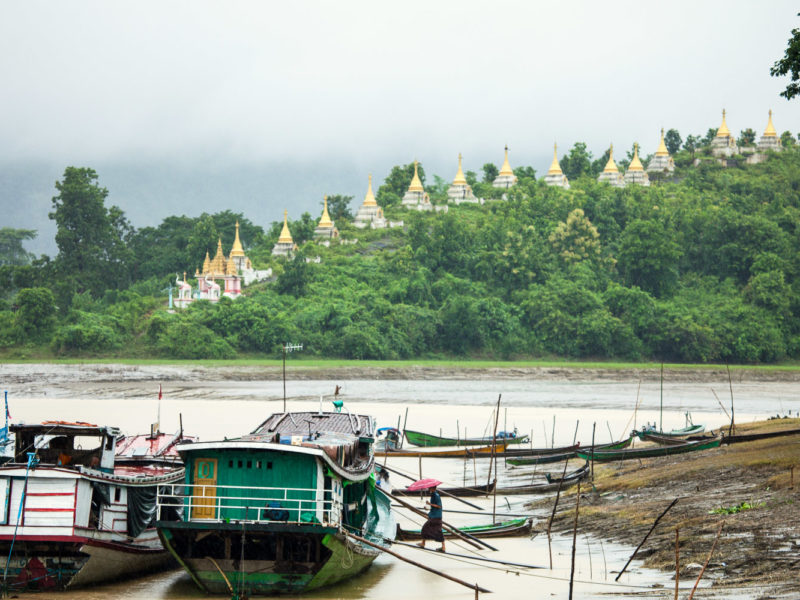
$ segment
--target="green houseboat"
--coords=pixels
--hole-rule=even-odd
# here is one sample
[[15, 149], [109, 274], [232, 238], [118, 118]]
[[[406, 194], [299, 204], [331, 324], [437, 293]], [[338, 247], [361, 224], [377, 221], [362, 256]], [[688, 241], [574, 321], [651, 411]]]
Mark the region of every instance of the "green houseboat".
[[225, 441], [184, 444], [177, 448], [186, 466], [186, 479], [183, 485], [162, 486], [158, 499], [159, 510], [183, 506], [182, 521], [157, 521], [160, 539], [202, 590], [210, 593], [243, 596], [302, 592], [329, 585], [355, 575], [368, 568], [380, 551], [353, 538], [350, 533], [382, 545], [396, 533], [387, 497], [375, 491], [374, 462], [375, 423], [372, 417], [342, 413], [314, 412], [289, 412], [273, 414], [250, 434]]

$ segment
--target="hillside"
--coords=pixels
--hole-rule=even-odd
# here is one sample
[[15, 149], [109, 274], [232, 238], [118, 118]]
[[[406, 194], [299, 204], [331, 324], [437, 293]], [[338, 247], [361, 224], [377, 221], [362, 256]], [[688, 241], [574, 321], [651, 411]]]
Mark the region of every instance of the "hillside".
[[[455, 357], [494, 358], [552, 357], [701, 362], [772, 363], [800, 357], [800, 152], [793, 146], [755, 166], [734, 159], [726, 169], [701, 152], [676, 154], [677, 171], [646, 188], [633, 186], [620, 189], [597, 183], [589, 171], [572, 180], [570, 191], [546, 186], [529, 168], [518, 171], [519, 183], [501, 200], [501, 192], [467, 174], [476, 194], [487, 199], [483, 205], [451, 205], [448, 212], [414, 212], [397, 206], [395, 170], [376, 193], [389, 220], [403, 220], [403, 228], [358, 230], [347, 221], [361, 203], [343, 198], [333, 216], [341, 235], [328, 248], [311, 240], [318, 214], [287, 223], [300, 247], [294, 261], [270, 256], [283, 223], [275, 223], [267, 232], [230, 210], [197, 218], [170, 217], [157, 226], [135, 230], [113, 206], [113, 191], [103, 194], [95, 174], [86, 187], [105, 230], [95, 238], [66, 238], [67, 225], [59, 224], [61, 253], [54, 259], [0, 268], [5, 297], [0, 303], [0, 350], [7, 358], [52, 356], [212, 358], [279, 355], [282, 342], [303, 343], [305, 356], [380, 359]], [[230, 251], [238, 219], [245, 249], [256, 268], [273, 268], [274, 279], [247, 287], [242, 299], [195, 303], [185, 311], [167, 312], [167, 288], [183, 270], [190, 279], [208, 250], [213, 257], [219, 235], [226, 253]], [[444, 203], [441, 180], [427, 188], [434, 203]], [[61, 197], [77, 192], [64, 184]]]

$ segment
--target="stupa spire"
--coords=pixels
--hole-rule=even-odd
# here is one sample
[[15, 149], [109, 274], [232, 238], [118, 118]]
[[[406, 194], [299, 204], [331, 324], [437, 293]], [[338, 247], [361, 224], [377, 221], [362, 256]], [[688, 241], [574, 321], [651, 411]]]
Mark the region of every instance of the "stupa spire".
[[635, 150], [634, 155], [628, 168], [628, 170], [633, 171], [645, 171], [639, 157], [638, 152], [638, 143], [634, 143]]
[[363, 205], [368, 207], [377, 206], [377, 203], [373, 192], [372, 183], [372, 175], [370, 174], [368, 178], [368, 189], [364, 200]]
[[552, 162], [548, 171], [548, 175], [562, 175], [563, 173], [558, 160], [557, 153], [557, 145], [558, 144], [554, 143], [554, 149], [553, 158]]
[[609, 151], [609, 158], [604, 170], [605, 173], [618, 173], [619, 171], [613, 157], [613, 144], [611, 144]]
[[231, 248], [230, 258], [237, 257], [241, 257], [245, 256], [245, 254], [240, 240], [239, 231], [239, 223], [237, 219], [235, 229], [235, 238], [232, 249]]
[[424, 192], [424, 189], [418, 174], [418, 162], [415, 158], [414, 163], [414, 175], [408, 189], [409, 192]]
[[462, 166], [462, 156], [459, 152], [458, 159], [458, 171], [453, 181], [452, 185], [467, 185], [467, 181], [463, 173]]
[[763, 135], [765, 137], [777, 137], [777, 132], [773, 124], [772, 117], [772, 111], [770, 108], [769, 113], [768, 123]]
[[333, 223], [330, 218], [328, 211], [327, 200], [327, 196], [324, 196], [324, 204], [323, 213], [320, 220], [318, 224], [318, 228], [333, 228]]
[[294, 242], [288, 227], [288, 212], [286, 209], [284, 212], [284, 221], [283, 226], [278, 242], [279, 244], [288, 243], [290, 244]]
[[514, 176], [513, 171], [510, 165], [508, 157], [508, 147], [506, 144], [505, 149], [504, 162], [498, 175], [505, 176]]
[[662, 126], [661, 131], [661, 135], [659, 145], [657, 150], [655, 154], [657, 156], [668, 156], [669, 154], [665, 144], [664, 132], [664, 128]]
[[724, 108], [722, 111], [722, 122], [716, 134], [716, 137], [730, 137], [730, 132], [727, 126], [726, 121], [726, 112]]

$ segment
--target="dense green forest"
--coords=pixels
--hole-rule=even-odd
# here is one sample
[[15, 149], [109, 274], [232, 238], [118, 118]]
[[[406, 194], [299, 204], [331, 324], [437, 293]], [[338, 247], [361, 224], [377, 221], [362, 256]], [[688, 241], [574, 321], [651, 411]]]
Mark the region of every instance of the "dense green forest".
[[[800, 151], [788, 131], [782, 136], [785, 150], [754, 166], [735, 156], [726, 168], [708, 154], [709, 135], [682, 137], [672, 129], [665, 138], [678, 166], [673, 174], [651, 177], [652, 187], [615, 188], [595, 182], [608, 157], [595, 158], [578, 143], [560, 161], [572, 189], [547, 187], [530, 166], [515, 169], [520, 182], [506, 194], [490, 186], [498, 166], [485, 164], [482, 174], [466, 173], [482, 205], [451, 206], [448, 213], [404, 211], [398, 204], [413, 174], [413, 165], [396, 166], [375, 194], [390, 220], [404, 220], [403, 228], [359, 231], [350, 222], [361, 200], [331, 193], [330, 212], [347, 245], [334, 240], [328, 248], [312, 241], [318, 213], [288, 223], [299, 249], [293, 261], [271, 256], [282, 222], [262, 228], [243, 215], [228, 211], [196, 217], [170, 216], [156, 227], [133, 228], [92, 169], [68, 167], [56, 187], [51, 215], [57, 226], [57, 256], [33, 257], [23, 247], [35, 231], [0, 228], [0, 356], [15, 358], [56, 356], [202, 358], [279, 355], [282, 342], [303, 343], [305, 356], [383, 359], [453, 357], [508, 358], [553, 357], [711, 362], [767, 363], [800, 358]], [[196, 302], [184, 311], [167, 311], [168, 288], [183, 271], [190, 277], [221, 238], [226, 255], [231, 249], [237, 219], [244, 248], [256, 268], [272, 267], [274, 278], [247, 287], [242, 299]], [[448, 182], [437, 176], [426, 187], [434, 204], [445, 204]]]

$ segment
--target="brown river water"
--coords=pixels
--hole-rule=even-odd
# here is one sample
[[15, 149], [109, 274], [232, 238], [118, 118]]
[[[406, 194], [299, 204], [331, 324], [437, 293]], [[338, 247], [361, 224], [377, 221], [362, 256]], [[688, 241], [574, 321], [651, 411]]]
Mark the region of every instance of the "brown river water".
[[[712, 391], [730, 412], [731, 394], [727, 380], [685, 383], [665, 382], [662, 390], [658, 382], [617, 381], [440, 380], [295, 380], [286, 382], [288, 410], [329, 409], [335, 384], [343, 386], [341, 396], [350, 412], [374, 415], [379, 426], [395, 426], [407, 419], [407, 428], [455, 436], [492, 434], [494, 406], [501, 395], [500, 427], [533, 436], [533, 446], [591, 443], [593, 427], [597, 443], [625, 436], [634, 425], [634, 406], [637, 426], [662, 419], [664, 430], [685, 426], [687, 411], [695, 422], [714, 428], [729, 422]], [[206, 441], [231, 437], [250, 431], [270, 414], [283, 409], [283, 385], [281, 381], [238, 380], [197, 373], [190, 368], [140, 368], [49, 365], [0, 365], [0, 381], [8, 393], [12, 421], [77, 420], [117, 426], [129, 434], [146, 432], [160, 413], [161, 430], [177, 431], [180, 414], [185, 431]], [[499, 550], [479, 552], [483, 557], [541, 567], [537, 569], [487, 564], [396, 545], [394, 549], [402, 555], [484, 588], [505, 599], [568, 597], [572, 537], [559, 535], [553, 538], [553, 570], [549, 568], [548, 540], [540, 536], [488, 540]], [[674, 584], [669, 574], [644, 569], [635, 560], [617, 584], [613, 580], [639, 540], [626, 547], [579, 533], [576, 551], [574, 598], [672, 598]], [[398, 599], [432, 597], [457, 600], [473, 599], [475, 592], [384, 554], [364, 574], [339, 585], [306, 596], [319, 599]], [[22, 594], [23, 598], [116, 599], [185, 599], [206, 597], [181, 570], [175, 570], [112, 584], [54, 594]], [[732, 386], [737, 423], [800, 411], [800, 382], [737, 382]], [[486, 481], [488, 460], [473, 465], [460, 459], [428, 459], [420, 465], [417, 459], [391, 458], [388, 465], [414, 476], [432, 476], [452, 485]], [[476, 499], [482, 514], [446, 513], [445, 519], [458, 526], [491, 521], [492, 499]], [[526, 496], [497, 496], [497, 514], [526, 514]], [[520, 484], [533, 475], [533, 467], [505, 468], [500, 464], [499, 481]], [[448, 552], [472, 556], [473, 551], [464, 544], [448, 541]], [[395, 518], [404, 526], [420, 524], [403, 510]], [[760, 590], [740, 590], [736, 598], [759, 598]], [[447, 499], [445, 510], [474, 510]], [[700, 590], [695, 598], [715, 597], [710, 590]], [[163, 387], [163, 401], [157, 401], [159, 382]], [[537, 521], [546, 515], [532, 514]]]

